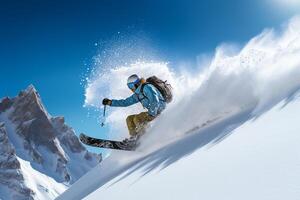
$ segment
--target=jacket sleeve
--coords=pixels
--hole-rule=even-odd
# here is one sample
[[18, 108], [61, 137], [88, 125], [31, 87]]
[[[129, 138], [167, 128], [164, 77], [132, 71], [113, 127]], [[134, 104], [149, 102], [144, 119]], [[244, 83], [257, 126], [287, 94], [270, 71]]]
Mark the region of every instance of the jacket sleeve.
[[134, 104], [138, 102], [139, 102], [139, 101], [136, 94], [134, 94], [129, 97], [125, 99], [115, 100], [114, 98], [112, 101], [111, 106], [116, 107], [126, 107]]
[[143, 93], [144, 91], [144, 95], [148, 98], [150, 106], [149, 105], [150, 109], [148, 111], [151, 116], [156, 116], [158, 112], [159, 106], [159, 96], [156, 90], [153, 86], [149, 85], [145, 85], [144, 88]]

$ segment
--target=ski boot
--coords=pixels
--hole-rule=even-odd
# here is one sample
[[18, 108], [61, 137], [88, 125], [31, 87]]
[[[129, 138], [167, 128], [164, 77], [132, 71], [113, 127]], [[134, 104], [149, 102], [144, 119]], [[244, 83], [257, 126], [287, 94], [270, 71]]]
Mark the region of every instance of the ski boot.
[[139, 145], [138, 140], [140, 136], [138, 135], [134, 135], [136, 136], [130, 136], [130, 137], [123, 140], [122, 143], [126, 145], [127, 146], [133, 147], [138, 145], [138, 143]]

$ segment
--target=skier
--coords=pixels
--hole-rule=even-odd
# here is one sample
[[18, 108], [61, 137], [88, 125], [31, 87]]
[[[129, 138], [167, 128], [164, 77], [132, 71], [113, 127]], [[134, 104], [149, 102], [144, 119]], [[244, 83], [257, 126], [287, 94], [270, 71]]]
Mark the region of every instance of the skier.
[[131, 96], [125, 99], [120, 100], [104, 98], [102, 102], [103, 105], [108, 105], [114, 107], [126, 107], [140, 102], [149, 112], [142, 112], [138, 114], [128, 116], [126, 121], [130, 137], [131, 138], [123, 140], [126, 142], [135, 141], [144, 133], [148, 123], [155, 119], [166, 107], [166, 103], [170, 102], [172, 98], [171, 90], [168, 83], [166, 85], [166, 81], [162, 81], [154, 76], [147, 79], [141, 78], [140, 79], [138, 75], [134, 74], [128, 77], [127, 84], [128, 88], [134, 93]]
[[118, 107], [126, 107], [134, 104], [140, 102], [149, 112], [142, 112], [138, 114], [128, 116], [126, 120], [130, 136], [131, 137], [121, 141], [110, 140], [104, 139], [91, 137], [83, 133], [81, 133], [79, 137], [81, 142], [87, 145], [95, 147], [106, 148], [118, 150], [124, 150], [131, 151], [135, 150], [138, 145], [138, 139], [145, 131], [147, 124], [153, 120], [166, 108], [166, 104], [171, 102], [173, 97], [172, 93], [172, 89], [171, 85], [166, 82], [168, 81], [163, 81], [155, 76], [151, 76], [145, 80], [144, 78], [139, 78], [135, 73], [129, 77], [127, 81], [127, 85], [131, 90], [134, 94], [127, 98], [119, 100], [104, 98], [101, 104], [106, 105]]

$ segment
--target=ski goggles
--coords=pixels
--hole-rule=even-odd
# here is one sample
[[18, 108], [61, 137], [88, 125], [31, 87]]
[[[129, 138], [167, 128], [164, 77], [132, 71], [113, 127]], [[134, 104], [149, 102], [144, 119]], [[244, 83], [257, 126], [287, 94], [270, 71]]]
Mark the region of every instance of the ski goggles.
[[127, 83], [128, 88], [131, 89], [131, 90], [135, 88], [136, 84], [137, 84], [141, 81], [139, 79], [134, 82]]

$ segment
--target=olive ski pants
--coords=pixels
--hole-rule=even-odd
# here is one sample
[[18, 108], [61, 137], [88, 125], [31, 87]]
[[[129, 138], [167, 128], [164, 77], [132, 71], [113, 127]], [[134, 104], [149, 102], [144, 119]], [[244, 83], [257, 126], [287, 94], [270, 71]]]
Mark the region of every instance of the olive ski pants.
[[127, 125], [130, 136], [134, 136], [144, 134], [145, 132], [145, 130], [149, 122], [153, 120], [155, 117], [149, 115], [148, 112], [141, 112], [141, 113], [133, 115], [128, 116], [126, 120]]

